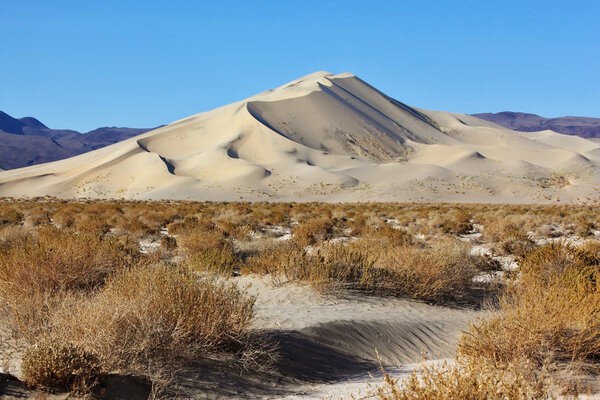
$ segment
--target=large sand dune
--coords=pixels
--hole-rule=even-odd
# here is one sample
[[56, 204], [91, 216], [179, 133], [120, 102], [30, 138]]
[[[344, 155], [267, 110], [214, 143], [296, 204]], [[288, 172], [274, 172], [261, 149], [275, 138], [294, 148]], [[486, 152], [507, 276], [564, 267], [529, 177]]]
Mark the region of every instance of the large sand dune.
[[333, 75], [325, 72], [317, 72], [280, 87], [211, 111], [198, 114], [117, 144], [65, 160], [0, 173], [0, 196], [40, 196], [108, 198], [220, 200], [301, 200], [354, 201], [379, 200], [532, 202], [597, 200], [600, 180], [600, 143], [547, 131], [529, 133], [513, 131], [468, 115], [416, 109], [388, 97], [352, 74]]

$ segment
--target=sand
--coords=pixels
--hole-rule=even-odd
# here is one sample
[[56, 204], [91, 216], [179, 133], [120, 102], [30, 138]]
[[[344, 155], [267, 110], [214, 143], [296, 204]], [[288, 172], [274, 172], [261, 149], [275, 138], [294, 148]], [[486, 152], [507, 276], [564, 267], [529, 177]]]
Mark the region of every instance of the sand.
[[240, 373], [223, 361], [203, 360], [180, 371], [175, 377], [174, 383], [182, 398], [307, 399], [319, 399], [329, 395], [339, 398], [344, 394], [364, 393], [372, 385], [382, 384], [377, 349], [387, 370], [398, 377], [406, 376], [425, 360], [430, 363], [453, 357], [457, 339], [469, 321], [485, 316], [487, 312], [429, 305], [405, 299], [346, 294], [342, 296], [324, 296], [305, 286], [289, 283], [274, 286], [270, 278], [249, 275], [231, 279], [256, 297], [254, 330], [266, 333], [277, 341], [279, 358], [276, 370], [260, 375], [250, 372]]
[[185, 200], [401, 201], [507, 202], [593, 202], [598, 200], [600, 146], [598, 142], [548, 131], [529, 133], [513, 131], [468, 115], [418, 109], [396, 101], [349, 73], [335, 75], [325, 72], [316, 72], [280, 87], [214, 110], [198, 114], [117, 144], [65, 160], [9, 171], [0, 171], [0, 196], [24, 197], [49, 195], [64, 198], [180, 199]]

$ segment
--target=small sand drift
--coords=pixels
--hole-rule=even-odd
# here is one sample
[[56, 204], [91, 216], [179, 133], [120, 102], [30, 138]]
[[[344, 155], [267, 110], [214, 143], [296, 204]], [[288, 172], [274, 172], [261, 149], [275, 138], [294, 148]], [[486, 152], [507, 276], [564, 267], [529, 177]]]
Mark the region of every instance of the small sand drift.
[[[457, 339], [469, 322], [487, 314], [483, 311], [435, 306], [405, 299], [346, 294], [342, 296], [324, 296], [305, 286], [290, 283], [274, 286], [270, 278], [251, 275], [233, 278], [237, 285], [256, 297], [254, 329], [265, 332], [278, 343], [278, 365], [274, 373], [261, 376], [241, 374], [214, 360], [182, 370], [177, 377], [182, 397], [196, 399], [201, 392], [201, 398], [277, 398], [289, 396], [293, 399], [319, 399], [328, 394], [349, 394], [357, 388], [366, 389], [367, 382], [380, 383], [381, 379], [370, 378], [368, 373], [380, 378], [379, 352], [383, 365], [395, 374], [407, 374], [426, 360], [437, 360], [453, 357]], [[198, 375], [199, 367], [203, 372]]]
[[471, 116], [444, 112], [420, 110], [395, 101], [350, 73], [335, 75], [325, 72], [317, 72], [245, 100], [187, 118], [123, 142], [69, 159], [0, 173], [0, 196], [42, 196], [104, 198], [220, 200], [432, 201], [479, 202], [586, 202], [598, 199], [597, 187], [600, 183], [600, 143], [547, 131], [533, 133], [517, 132]]

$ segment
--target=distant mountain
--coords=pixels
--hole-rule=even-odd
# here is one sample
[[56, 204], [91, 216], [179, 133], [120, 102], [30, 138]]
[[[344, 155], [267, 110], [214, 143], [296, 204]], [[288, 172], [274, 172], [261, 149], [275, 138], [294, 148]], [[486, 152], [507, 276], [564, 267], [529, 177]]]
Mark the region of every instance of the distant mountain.
[[73, 130], [63, 130], [51, 129], [35, 118], [29, 117], [16, 119], [0, 110], [0, 169], [7, 170], [63, 159], [90, 151], [145, 133], [152, 129], [141, 129], [110, 127], [103, 127], [83, 134]]
[[560, 133], [588, 138], [600, 138], [600, 118], [596, 118], [569, 116], [554, 118], [545, 118], [535, 114], [512, 112], [506, 112], [471, 114], [474, 116], [514, 130], [528, 132], [546, 130], [551, 130]]

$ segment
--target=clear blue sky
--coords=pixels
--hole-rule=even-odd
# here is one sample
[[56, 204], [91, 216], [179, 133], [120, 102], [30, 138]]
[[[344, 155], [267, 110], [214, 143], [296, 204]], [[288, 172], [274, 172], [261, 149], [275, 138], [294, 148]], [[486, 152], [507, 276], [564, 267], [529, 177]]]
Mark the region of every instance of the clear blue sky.
[[396, 99], [421, 108], [469, 113], [511, 110], [537, 113], [546, 116], [579, 115], [600, 117], [600, 1], [363, 1], [228, 1], [38, 0], [0, 0], [0, 109], [16, 117], [34, 116], [53, 128], [69, 128], [85, 131], [101, 126], [152, 127], [236, 101], [318, 70], [354, 73]]

